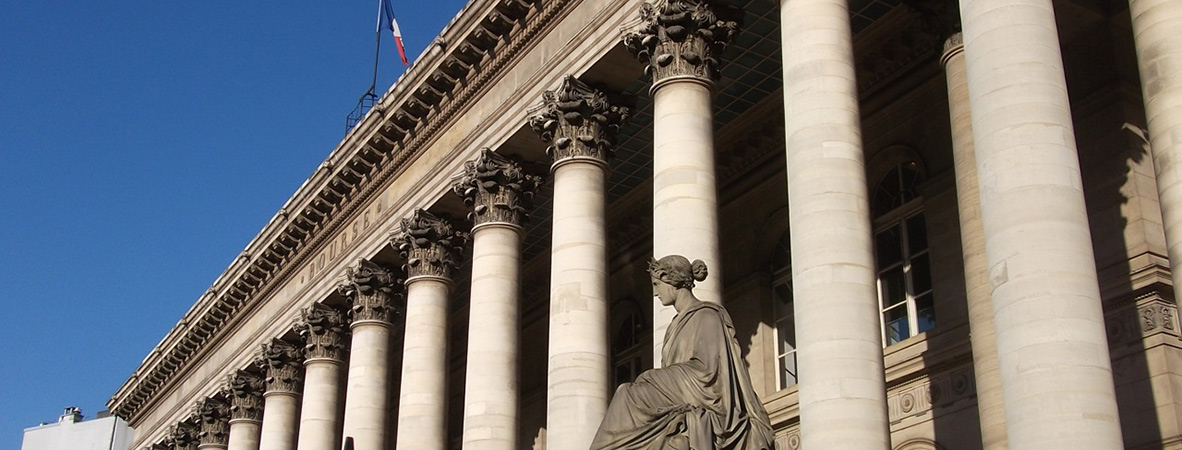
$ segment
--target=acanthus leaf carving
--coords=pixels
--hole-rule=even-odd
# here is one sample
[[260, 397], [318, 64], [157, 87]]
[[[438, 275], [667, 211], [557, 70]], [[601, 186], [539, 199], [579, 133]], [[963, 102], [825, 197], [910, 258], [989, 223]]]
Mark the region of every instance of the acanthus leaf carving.
[[200, 444], [205, 444], [225, 446], [227, 443], [229, 427], [228, 422], [230, 417], [229, 405], [224, 401], [215, 397], [210, 397], [201, 400], [197, 403], [195, 411], [199, 426], [197, 436]]
[[345, 347], [345, 336], [347, 319], [340, 309], [317, 302], [313, 304], [301, 312], [301, 317], [296, 323], [294, 328], [304, 341], [305, 359], [323, 359], [342, 360]]
[[475, 226], [490, 223], [501, 223], [521, 227], [528, 218], [533, 196], [542, 183], [542, 177], [529, 173], [516, 161], [484, 147], [476, 159], [466, 162], [463, 171], [453, 178], [453, 190], [468, 205], [473, 208], [469, 218]]
[[646, 66], [645, 73], [652, 76], [654, 86], [667, 79], [678, 77], [692, 77], [712, 84], [720, 75], [719, 58], [723, 50], [738, 31], [738, 22], [720, 19], [710, 4], [704, 0], [658, 0], [654, 2], [642, 4], [640, 12], [643, 24], [639, 31], [624, 36], [624, 44]]
[[434, 276], [451, 280], [458, 265], [460, 252], [464, 243], [468, 237], [468, 233], [455, 230], [450, 220], [435, 215], [422, 209], [416, 209], [410, 217], [402, 219], [399, 230], [393, 233], [392, 244], [397, 248], [405, 262], [403, 267], [409, 278], [424, 276]]
[[299, 393], [302, 380], [302, 370], [303, 356], [297, 346], [282, 340], [274, 339], [267, 343], [263, 344], [260, 355], [265, 367], [266, 373], [264, 380], [266, 388], [266, 393], [278, 392], [293, 393]]
[[199, 443], [198, 438], [199, 428], [193, 421], [187, 419], [176, 424], [170, 427], [169, 434], [169, 439], [171, 440], [172, 446], [175, 450], [196, 450]]
[[401, 313], [401, 296], [396, 294], [394, 287], [400, 283], [393, 271], [369, 260], [361, 259], [356, 266], [347, 269], [347, 281], [338, 286], [338, 292], [350, 302], [349, 317], [351, 322], [355, 324], [361, 321], [375, 321], [392, 323], [395, 316]]
[[529, 118], [529, 125], [548, 144], [547, 153], [556, 163], [569, 158], [586, 157], [606, 162], [612, 157], [616, 136], [622, 123], [628, 118], [629, 108], [611, 104], [606, 94], [589, 86], [576, 78], [568, 74], [557, 90], [544, 92], [543, 103], [539, 112]]
[[264, 388], [263, 378], [257, 374], [243, 370], [238, 370], [227, 379], [227, 389], [230, 402], [229, 409], [231, 420], [241, 419], [259, 421], [262, 417], [262, 396]]

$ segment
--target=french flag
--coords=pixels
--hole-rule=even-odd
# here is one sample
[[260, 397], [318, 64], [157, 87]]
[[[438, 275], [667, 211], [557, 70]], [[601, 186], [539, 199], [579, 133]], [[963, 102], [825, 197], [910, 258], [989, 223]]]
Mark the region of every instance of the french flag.
[[392, 6], [389, 0], [380, 0], [377, 30], [379, 32], [383, 29], [389, 30], [393, 35], [401, 60], [405, 66], [409, 64], [405, 54], [405, 50], [403, 45], [401, 32], [392, 12]]

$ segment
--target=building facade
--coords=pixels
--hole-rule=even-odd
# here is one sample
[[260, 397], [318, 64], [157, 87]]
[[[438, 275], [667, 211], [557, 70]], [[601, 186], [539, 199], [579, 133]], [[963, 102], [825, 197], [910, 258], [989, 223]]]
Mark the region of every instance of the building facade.
[[358, 450], [427, 449], [587, 449], [615, 386], [660, 363], [661, 337], [674, 312], [653, 302], [647, 259], [676, 253], [705, 261], [711, 274], [694, 292], [729, 309], [756, 389], [769, 411], [780, 449], [1182, 449], [1182, 336], [1172, 287], [1182, 272], [1182, 2], [1166, 0], [656, 0], [472, 0], [455, 18], [117, 391], [108, 405], [136, 429], [134, 449], [327, 450], [349, 445]]
[[105, 411], [99, 413], [94, 419], [84, 420], [81, 410], [75, 407], [67, 407], [56, 423], [45, 423], [24, 430], [20, 450], [127, 450], [131, 448], [133, 437], [133, 430], [124, 420]]

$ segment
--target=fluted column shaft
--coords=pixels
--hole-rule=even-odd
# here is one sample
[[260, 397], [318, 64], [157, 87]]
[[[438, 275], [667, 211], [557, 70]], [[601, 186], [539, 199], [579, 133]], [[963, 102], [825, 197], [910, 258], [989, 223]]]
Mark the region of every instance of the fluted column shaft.
[[[712, 102], [714, 83], [719, 74], [719, 57], [736, 30], [737, 22], [719, 19], [711, 2], [704, 0], [673, 0], [644, 4], [641, 10], [643, 25], [639, 31], [625, 37], [625, 45], [649, 67], [645, 71], [652, 76], [654, 177], [653, 186], [653, 253], [657, 255], [698, 255], [712, 270], [711, 277], [695, 287], [695, 293], [702, 301], [721, 302], [723, 267], [720, 256], [716, 175], [715, 170]], [[663, 336], [676, 312], [654, 300], [654, 336]], [[657, 337], [654, 341], [654, 362], [660, 366], [663, 341]]]
[[518, 372], [520, 255], [523, 229], [532, 196], [540, 181], [539, 177], [527, 174], [517, 162], [484, 148], [476, 159], [465, 164], [464, 172], [456, 176], [453, 188], [473, 210], [471, 286], [469, 334], [462, 443], [464, 450], [517, 450], [519, 443], [519, 409]]
[[260, 450], [260, 444], [261, 421], [256, 419], [239, 418], [235, 419], [231, 419], [229, 423], [229, 432], [227, 444], [227, 450]]
[[890, 449], [875, 268], [848, 11], [845, 0], [781, 0], [781, 34], [783, 46], [785, 123], [795, 318], [796, 328], [802, 449]]
[[351, 302], [351, 338], [346, 387], [345, 409], [343, 423], [343, 438], [353, 437], [355, 450], [387, 450], [389, 435], [387, 427], [390, 410], [390, 398], [389, 394], [391, 374], [390, 361], [391, 339], [394, 329], [393, 318], [396, 314], [394, 289], [396, 282], [391, 271], [370, 261], [362, 259], [357, 266], [349, 269], [348, 276], [349, 280], [337, 289]]
[[993, 320], [993, 309], [990, 292], [991, 288], [985, 251], [985, 236], [981, 221], [980, 202], [975, 153], [973, 145], [972, 120], [961, 35], [958, 33], [947, 41], [942, 59], [945, 70], [949, 99], [954, 164], [964, 265], [964, 270], [978, 408], [984, 450], [1003, 450], [1007, 448], [1005, 415]]
[[397, 448], [401, 450], [444, 450], [447, 445], [447, 348], [448, 313], [451, 287], [449, 280], [428, 278], [411, 278], [407, 284], [407, 322], [404, 349], [398, 423]]
[[1122, 442], [1088, 221], [1053, 8], [1050, 0], [961, 0], [967, 74], [987, 259], [990, 272], [994, 318], [1010, 448], [1018, 449], [1121, 449]]
[[1173, 286], [1182, 286], [1182, 2], [1170, 0], [1129, 0], [1151, 150], [1153, 159], [1173, 282]]

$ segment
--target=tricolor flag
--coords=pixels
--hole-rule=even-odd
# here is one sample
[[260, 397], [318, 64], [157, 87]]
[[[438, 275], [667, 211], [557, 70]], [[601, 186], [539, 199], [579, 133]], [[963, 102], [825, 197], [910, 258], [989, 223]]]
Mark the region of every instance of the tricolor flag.
[[380, 0], [377, 28], [378, 33], [383, 29], [389, 30], [393, 35], [399, 54], [404, 65], [409, 64], [405, 54], [401, 33], [392, 11], [390, 0]]

